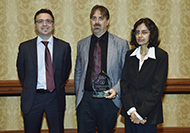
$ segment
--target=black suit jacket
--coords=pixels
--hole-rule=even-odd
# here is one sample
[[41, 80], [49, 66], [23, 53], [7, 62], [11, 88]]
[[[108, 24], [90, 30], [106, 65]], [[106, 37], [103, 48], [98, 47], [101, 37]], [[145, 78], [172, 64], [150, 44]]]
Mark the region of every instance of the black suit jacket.
[[120, 86], [121, 84], [121, 97], [122, 105], [121, 114], [129, 119], [130, 115], [129, 117], [126, 112], [132, 107], [135, 107], [134, 99], [136, 98], [136, 109], [140, 116], [144, 118], [147, 117], [147, 124], [152, 125], [156, 125], [163, 122], [163, 118], [162, 103], [161, 98], [165, 87], [166, 79], [167, 81], [168, 65], [168, 54], [163, 50], [157, 47], [155, 50], [156, 59], [153, 59], [149, 58], [145, 60], [143, 65], [142, 66], [140, 72], [139, 69], [139, 62], [138, 58], [135, 57], [137, 56], [130, 56], [134, 50], [134, 49], [127, 52], [125, 62], [125, 64], [123, 68]]
[[[17, 60], [17, 67], [18, 75], [20, 80], [23, 85], [23, 87], [21, 95], [21, 109], [24, 114], [27, 114], [30, 110], [32, 106], [35, 97], [36, 91], [38, 73], [37, 66], [37, 38], [34, 38], [34, 39], [24, 42], [20, 44], [19, 49]], [[53, 37], [53, 68], [54, 74], [55, 88], [59, 105], [61, 111], [64, 111], [65, 105], [65, 88], [64, 88], [66, 80], [67, 80], [70, 72], [71, 66], [71, 49], [69, 43]]]

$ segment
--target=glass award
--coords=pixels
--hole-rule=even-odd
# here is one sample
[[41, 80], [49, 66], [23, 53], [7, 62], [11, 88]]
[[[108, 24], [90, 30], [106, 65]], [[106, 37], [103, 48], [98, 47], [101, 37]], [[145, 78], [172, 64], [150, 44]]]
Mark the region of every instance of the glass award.
[[110, 92], [109, 91], [107, 92], [103, 92], [109, 90], [113, 87], [112, 86], [112, 81], [107, 74], [103, 71], [101, 71], [95, 78], [92, 82], [92, 88], [93, 90], [92, 94], [94, 98], [105, 98], [105, 97], [110, 95]]

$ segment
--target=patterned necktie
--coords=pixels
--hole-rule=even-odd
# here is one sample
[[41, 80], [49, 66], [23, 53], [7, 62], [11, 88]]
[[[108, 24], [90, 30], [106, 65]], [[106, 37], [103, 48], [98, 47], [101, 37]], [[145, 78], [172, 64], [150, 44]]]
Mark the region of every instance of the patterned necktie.
[[92, 69], [91, 80], [91, 85], [92, 83], [92, 82], [95, 78], [101, 71], [101, 48], [99, 44], [99, 40], [101, 39], [98, 39], [96, 44], [94, 48], [93, 59]]
[[51, 58], [50, 52], [47, 46], [49, 42], [42, 41], [42, 42], [45, 46], [46, 47], [45, 50], [45, 59], [46, 73], [46, 81], [47, 89], [51, 92], [55, 89], [54, 78], [53, 72], [53, 68]]

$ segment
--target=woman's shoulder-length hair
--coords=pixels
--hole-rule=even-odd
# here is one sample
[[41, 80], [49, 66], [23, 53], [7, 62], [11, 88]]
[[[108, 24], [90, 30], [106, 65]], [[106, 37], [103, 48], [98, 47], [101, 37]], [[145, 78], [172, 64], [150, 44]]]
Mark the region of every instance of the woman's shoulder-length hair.
[[159, 32], [158, 28], [153, 21], [149, 18], [142, 18], [140, 19], [135, 23], [133, 28], [131, 32], [131, 39], [130, 44], [136, 46], [134, 47], [138, 47], [139, 45], [136, 40], [136, 34], [135, 36], [136, 29], [137, 27], [143, 23], [144, 23], [147, 28], [150, 32], [149, 41], [149, 43], [147, 47], [149, 48], [150, 47], [157, 47], [160, 43], [159, 36]]

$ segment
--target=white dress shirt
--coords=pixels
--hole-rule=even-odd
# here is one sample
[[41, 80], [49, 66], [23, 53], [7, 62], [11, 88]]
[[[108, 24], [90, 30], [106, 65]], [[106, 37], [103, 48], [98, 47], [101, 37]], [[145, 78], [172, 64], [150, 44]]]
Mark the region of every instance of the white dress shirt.
[[[45, 89], [45, 90], [47, 89], [46, 84], [46, 75], [45, 60], [45, 45], [40, 41], [44, 41], [39, 35], [37, 38], [37, 69], [38, 73], [37, 82], [37, 88], [35, 89]], [[53, 36], [52, 36], [46, 41], [50, 42], [48, 44], [48, 48], [50, 52], [51, 58], [52, 63], [53, 61], [53, 57], [52, 59], [53, 55], [52, 57], [53, 53]]]

